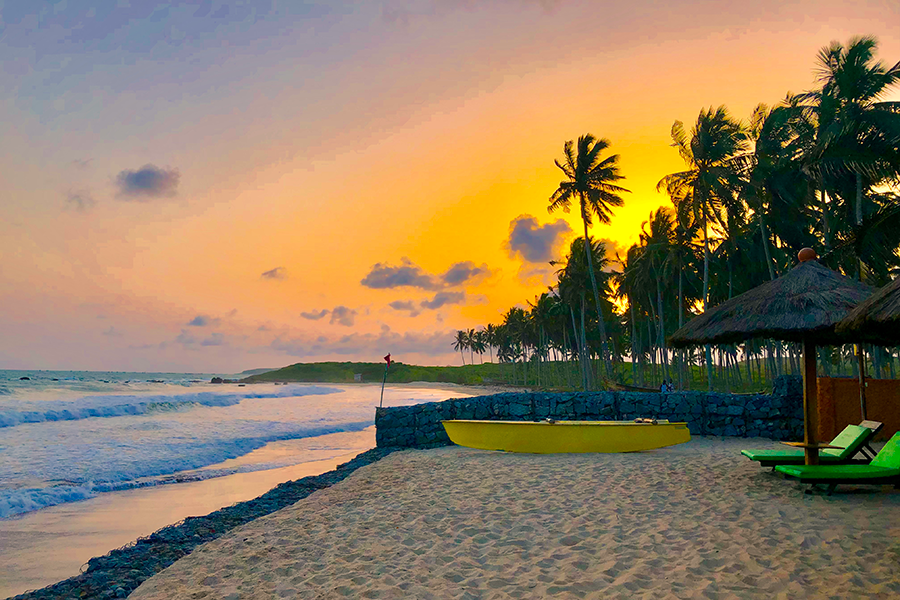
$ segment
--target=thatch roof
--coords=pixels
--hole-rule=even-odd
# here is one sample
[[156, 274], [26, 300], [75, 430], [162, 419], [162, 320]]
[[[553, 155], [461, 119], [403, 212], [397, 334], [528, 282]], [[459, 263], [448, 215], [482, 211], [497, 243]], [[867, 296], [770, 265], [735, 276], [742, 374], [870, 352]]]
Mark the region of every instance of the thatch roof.
[[900, 345], [900, 277], [891, 283], [881, 288], [851, 311], [848, 316], [837, 325], [837, 332], [856, 341], [873, 343], [883, 345], [895, 346]]
[[779, 278], [761, 285], [708, 310], [674, 333], [670, 340], [673, 347], [707, 344], [734, 343], [753, 338], [768, 338], [789, 341], [801, 341], [806, 337], [820, 344], [838, 344], [850, 341], [835, 334], [835, 325], [856, 306], [872, 294], [872, 288], [824, 267], [814, 260], [806, 260]]

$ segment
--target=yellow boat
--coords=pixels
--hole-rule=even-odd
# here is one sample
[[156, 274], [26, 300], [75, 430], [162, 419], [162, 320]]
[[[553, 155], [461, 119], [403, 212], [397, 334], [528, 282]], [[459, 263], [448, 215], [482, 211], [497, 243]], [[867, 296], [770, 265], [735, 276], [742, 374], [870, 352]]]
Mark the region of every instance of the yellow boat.
[[474, 420], [444, 420], [442, 423], [451, 441], [458, 445], [473, 448], [525, 453], [614, 453], [642, 451], [680, 444], [691, 440], [687, 423], [651, 422], [591, 421], [496, 421]]

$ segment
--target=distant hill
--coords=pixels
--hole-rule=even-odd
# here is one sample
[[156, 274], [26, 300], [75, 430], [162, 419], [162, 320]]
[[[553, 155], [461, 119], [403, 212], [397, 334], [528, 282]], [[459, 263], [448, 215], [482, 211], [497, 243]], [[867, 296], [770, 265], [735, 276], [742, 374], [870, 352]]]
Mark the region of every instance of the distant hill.
[[[241, 380], [242, 383], [275, 382], [312, 382], [351, 383], [355, 381], [354, 374], [360, 374], [364, 383], [380, 383], [384, 374], [385, 363], [322, 362], [318, 363], [299, 363], [279, 369], [252, 375]], [[505, 380], [498, 364], [489, 363], [459, 367], [436, 367], [411, 365], [395, 362], [391, 367], [386, 381], [396, 383], [405, 383], [417, 381], [468, 384], [500, 383]]]
[[249, 369], [241, 372], [239, 375], [250, 376], [257, 375], [268, 372], [273, 371], [278, 369], [276, 368], [259, 368], [255, 369]]

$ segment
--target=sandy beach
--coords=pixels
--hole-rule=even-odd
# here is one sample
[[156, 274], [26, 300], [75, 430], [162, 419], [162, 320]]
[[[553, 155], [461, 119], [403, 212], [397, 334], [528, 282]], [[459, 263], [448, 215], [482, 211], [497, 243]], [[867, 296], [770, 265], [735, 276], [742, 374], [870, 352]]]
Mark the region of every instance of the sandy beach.
[[741, 448], [778, 446], [770, 440], [698, 438], [673, 448], [635, 454], [545, 455], [506, 454], [455, 447], [398, 452], [285, 509], [259, 519], [201, 547], [145, 583], [129, 597], [136, 599], [191, 598], [225, 599], [266, 598], [720, 598], [890, 598], [900, 596], [900, 493], [886, 487], [849, 488], [830, 497], [803, 494], [801, 485], [788, 482], [738, 455]]

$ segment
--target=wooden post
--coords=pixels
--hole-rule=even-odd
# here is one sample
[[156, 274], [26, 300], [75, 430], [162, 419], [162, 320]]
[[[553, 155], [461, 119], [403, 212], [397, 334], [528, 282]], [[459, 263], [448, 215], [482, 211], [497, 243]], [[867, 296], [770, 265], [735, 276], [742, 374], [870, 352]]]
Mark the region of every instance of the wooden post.
[[866, 362], [864, 350], [862, 344], [857, 344], [855, 348], [857, 352], [859, 379], [861, 413], [861, 416], [863, 421], [867, 420], [866, 391]]
[[816, 446], [818, 433], [817, 379], [816, 360], [816, 344], [807, 339], [803, 339], [803, 390], [804, 426], [805, 464], [810, 465], [815, 465], [819, 464], [818, 450]]

